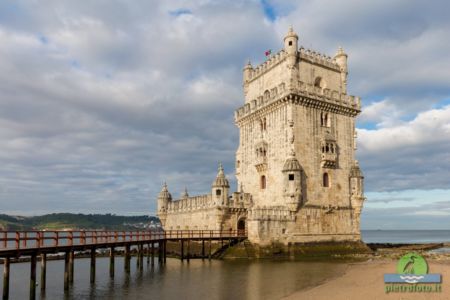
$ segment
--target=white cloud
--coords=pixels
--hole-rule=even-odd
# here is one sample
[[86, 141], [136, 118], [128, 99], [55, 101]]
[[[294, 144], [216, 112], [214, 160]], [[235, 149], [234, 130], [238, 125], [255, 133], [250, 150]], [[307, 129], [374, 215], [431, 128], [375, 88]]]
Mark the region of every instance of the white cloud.
[[[391, 151], [394, 149], [405, 147], [427, 147], [432, 146], [436, 143], [450, 143], [450, 132], [448, 129], [450, 125], [450, 104], [440, 109], [434, 109], [420, 113], [414, 120], [398, 125], [394, 125], [390, 127], [384, 127], [376, 130], [358, 129], [359, 140], [361, 147], [361, 152], [370, 153], [370, 152]], [[380, 108], [378, 106], [369, 110], [369, 115]], [[381, 104], [381, 110], [385, 109], [384, 104]]]
[[[280, 50], [288, 25], [293, 24], [300, 37], [300, 44], [332, 55], [341, 44], [349, 54], [350, 80], [349, 93], [362, 95], [366, 105], [360, 121], [377, 124], [376, 130], [359, 129], [360, 161], [366, 176], [367, 190], [406, 189], [414, 186], [425, 189], [448, 187], [449, 151], [449, 107], [431, 110], [432, 106], [449, 96], [449, 26], [444, 1], [432, 5], [416, 1], [380, 1], [369, 3], [353, 0], [336, 2], [337, 1], [284, 1], [271, 4], [284, 13], [270, 23], [258, 1], [109, 1], [107, 5], [100, 1], [79, 2], [47, 1], [45, 10], [39, 2], [15, 1], [16, 9], [12, 12], [0, 4], [0, 128], [0, 206], [3, 211], [21, 211], [25, 214], [48, 211], [94, 211], [124, 213], [134, 211], [154, 211], [154, 200], [164, 180], [168, 180], [172, 193], [177, 196], [187, 184], [191, 194], [207, 192], [216, 173], [216, 163], [223, 160], [227, 173], [232, 174], [235, 149], [238, 142], [237, 130], [233, 123], [233, 110], [243, 103], [241, 80], [243, 65], [247, 58], [261, 63], [265, 49]], [[183, 10], [190, 13], [173, 14]]]

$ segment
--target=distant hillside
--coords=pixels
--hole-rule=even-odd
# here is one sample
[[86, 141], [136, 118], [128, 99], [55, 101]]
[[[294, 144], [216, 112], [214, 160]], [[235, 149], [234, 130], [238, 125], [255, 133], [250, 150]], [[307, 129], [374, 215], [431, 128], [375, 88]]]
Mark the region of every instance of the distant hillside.
[[151, 216], [119, 216], [111, 214], [87, 214], [55, 213], [46, 215], [29, 217], [12, 216], [0, 214], [0, 230], [42, 230], [85, 229], [127, 230], [132, 230], [152, 228], [156, 228], [160, 226], [159, 218]]

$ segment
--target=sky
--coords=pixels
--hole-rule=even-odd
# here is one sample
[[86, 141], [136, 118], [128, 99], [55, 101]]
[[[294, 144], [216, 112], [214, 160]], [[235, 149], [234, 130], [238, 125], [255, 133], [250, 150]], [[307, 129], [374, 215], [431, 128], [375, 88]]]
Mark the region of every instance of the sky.
[[126, 215], [155, 214], [157, 196], [164, 181], [176, 199], [186, 187], [191, 195], [208, 193], [217, 172], [217, 162], [222, 162], [229, 179], [234, 183], [234, 157], [238, 142], [238, 132], [233, 120], [234, 110], [243, 105], [242, 68], [249, 58], [254, 65], [265, 61], [264, 52], [270, 48], [274, 53], [282, 48], [282, 39], [291, 24], [299, 36], [299, 45], [333, 56], [340, 45], [349, 55], [348, 93], [362, 97], [363, 111], [357, 120], [358, 146], [357, 156], [365, 176], [366, 201], [361, 220], [363, 229], [450, 229], [450, 47], [450, 4], [446, 1], [389, 0], [369, 1], [350, 0], [276, 1], [141, 1], [105, 0], [89, 1], [5, 1], [0, 3], [0, 213], [20, 215], [36, 215], [55, 212], [112, 213]]

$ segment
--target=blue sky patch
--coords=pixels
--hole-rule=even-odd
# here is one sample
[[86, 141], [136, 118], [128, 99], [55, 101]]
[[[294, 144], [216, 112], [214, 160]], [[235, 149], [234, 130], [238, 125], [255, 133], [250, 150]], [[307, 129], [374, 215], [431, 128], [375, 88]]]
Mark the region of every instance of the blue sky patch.
[[176, 16], [185, 15], [187, 14], [190, 15], [192, 14], [192, 11], [188, 9], [184, 8], [180, 8], [175, 10], [169, 11], [169, 14], [172, 16], [178, 17]]
[[271, 21], [275, 21], [276, 17], [277, 17], [274, 6], [270, 4], [267, 0], [262, 0], [261, 3], [265, 16]]
[[38, 39], [42, 44], [47, 45], [49, 42], [48, 38], [44, 35], [38, 35]]

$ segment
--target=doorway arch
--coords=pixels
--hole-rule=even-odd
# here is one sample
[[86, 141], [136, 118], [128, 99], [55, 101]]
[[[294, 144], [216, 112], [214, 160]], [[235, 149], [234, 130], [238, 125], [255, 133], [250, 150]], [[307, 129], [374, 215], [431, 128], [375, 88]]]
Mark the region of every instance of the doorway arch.
[[246, 219], [244, 218], [240, 218], [237, 223], [237, 229], [238, 235], [245, 235], [246, 229]]

